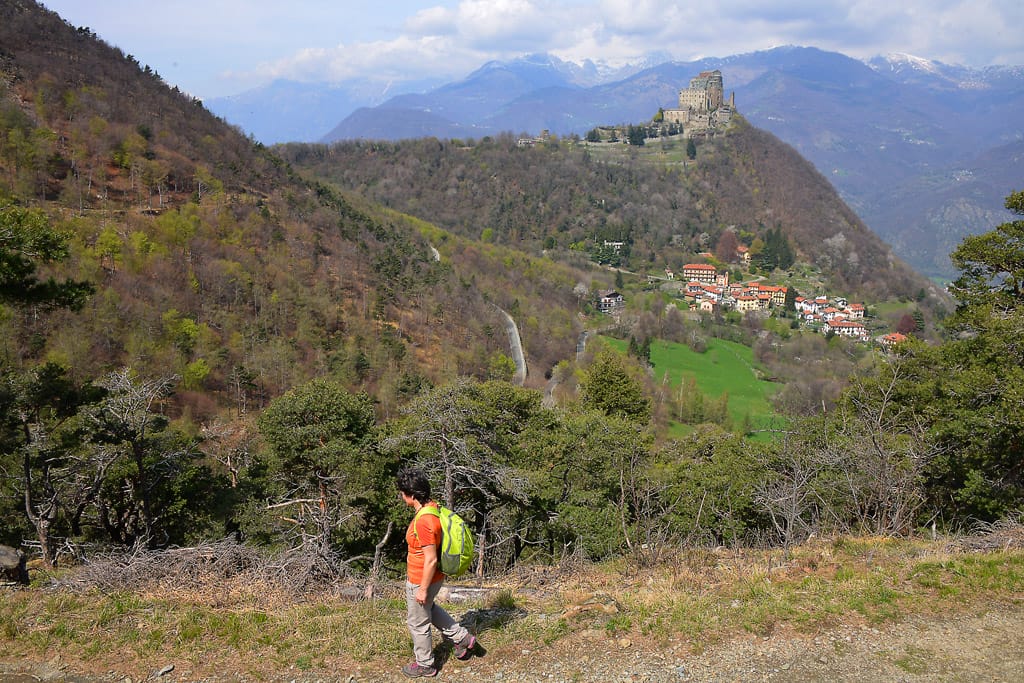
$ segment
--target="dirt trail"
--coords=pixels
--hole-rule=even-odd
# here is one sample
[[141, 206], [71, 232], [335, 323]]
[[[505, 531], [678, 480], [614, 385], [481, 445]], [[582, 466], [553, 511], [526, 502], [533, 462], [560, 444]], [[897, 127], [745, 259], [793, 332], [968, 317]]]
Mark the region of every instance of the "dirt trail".
[[[444, 663], [438, 681], [453, 681], [651, 683], [754, 681], [848, 683], [868, 681], [903, 681], [1024, 682], [1024, 595], [1017, 600], [975, 609], [968, 613], [910, 617], [900, 623], [878, 626], [848, 623], [814, 635], [779, 632], [767, 637], [744, 635], [694, 654], [691, 645], [681, 640], [654, 647], [642, 641], [610, 639], [603, 630], [581, 631], [539, 650], [503, 648], [489, 651], [467, 663], [452, 661]], [[113, 672], [100, 676], [83, 676], [67, 670], [57, 655], [48, 662], [31, 664], [12, 662], [0, 663], [0, 683], [32, 683], [36, 681], [66, 681], [70, 683], [128, 683], [125, 674]], [[262, 681], [376, 683], [406, 680], [395, 668], [324, 672], [283, 671]], [[258, 679], [224, 670], [208, 676], [182, 667], [148, 679], [169, 683], [196, 681], [216, 683]]]

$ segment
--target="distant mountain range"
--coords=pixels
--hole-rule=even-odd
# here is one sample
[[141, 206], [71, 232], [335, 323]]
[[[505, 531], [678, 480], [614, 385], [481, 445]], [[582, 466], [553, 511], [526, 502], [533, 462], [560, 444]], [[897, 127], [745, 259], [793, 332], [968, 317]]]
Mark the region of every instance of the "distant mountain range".
[[647, 122], [660, 107], [674, 107], [680, 90], [701, 70], [721, 69], [727, 93], [734, 91], [739, 112], [756, 126], [769, 130], [790, 144], [828, 177], [855, 211], [912, 266], [929, 276], [948, 277], [955, 274], [947, 256], [965, 235], [986, 231], [1008, 217], [1001, 201], [1024, 182], [1024, 67], [966, 68], [895, 54], [866, 62], [805, 46], [784, 48], [686, 63], [670, 62], [613, 73], [602, 72], [592, 65], [581, 67], [544, 54], [487, 64], [463, 79], [420, 93], [406, 92], [386, 99], [352, 87], [280, 84], [235, 99], [261, 115], [260, 131], [225, 100], [209, 100], [209, 108], [268, 142], [286, 139], [335, 141], [344, 139], [477, 138], [505, 131], [581, 135], [597, 125]]
[[[342, 121], [358, 110], [375, 108], [386, 103], [392, 109], [394, 100], [401, 102], [407, 95], [414, 101], [423, 93], [458, 91], [441, 79], [388, 82], [365, 79], [354, 79], [339, 83], [306, 83], [282, 79], [236, 95], [209, 99], [203, 102], [210, 110], [246, 131], [265, 144], [289, 142], [313, 142], [325, 138]], [[580, 65], [542, 54], [522, 57], [511, 62], [489, 62], [465, 79], [469, 100], [486, 100], [485, 105], [553, 85], [566, 85], [574, 89], [587, 88], [624, 79], [644, 69], [665, 61], [653, 55], [642, 63], [614, 68], [588, 61]], [[401, 137], [418, 137], [416, 130], [423, 122], [414, 122]], [[472, 93], [488, 76], [495, 77], [486, 87], [488, 92]], [[470, 109], [456, 115], [461, 120]], [[422, 116], [425, 121], [435, 120], [430, 116]], [[428, 113], [420, 106], [421, 114]]]
[[339, 84], [316, 83], [311, 84], [282, 79], [264, 86], [232, 96], [211, 99], [203, 102], [209, 109], [266, 144], [294, 141], [311, 141], [319, 139], [343, 118], [360, 108], [376, 106], [397, 95], [428, 90], [441, 85], [438, 81], [413, 81], [397, 84], [355, 80]]

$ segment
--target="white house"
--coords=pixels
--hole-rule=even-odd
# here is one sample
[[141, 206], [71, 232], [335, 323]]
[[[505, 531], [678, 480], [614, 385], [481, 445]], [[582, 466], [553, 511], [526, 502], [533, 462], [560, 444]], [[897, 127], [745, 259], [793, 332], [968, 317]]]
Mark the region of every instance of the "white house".
[[616, 291], [612, 290], [607, 292], [601, 293], [598, 302], [598, 310], [607, 313], [612, 313], [620, 309], [624, 306], [624, 299], [622, 295]]
[[831, 320], [826, 322], [822, 329], [823, 333], [827, 334], [831, 332], [837, 335], [863, 340], [868, 340], [867, 328], [861, 323], [845, 320], [837, 321]]

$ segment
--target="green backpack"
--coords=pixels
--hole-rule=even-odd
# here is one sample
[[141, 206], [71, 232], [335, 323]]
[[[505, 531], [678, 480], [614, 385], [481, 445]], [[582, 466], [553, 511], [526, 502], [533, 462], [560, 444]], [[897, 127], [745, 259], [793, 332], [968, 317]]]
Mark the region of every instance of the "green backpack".
[[442, 506], [438, 509], [432, 506], [423, 505], [417, 512], [413, 522], [413, 533], [416, 534], [415, 523], [421, 514], [432, 514], [439, 517], [442, 529], [442, 536], [439, 546], [438, 558], [440, 569], [445, 575], [454, 578], [464, 574], [471, 564], [473, 557], [473, 533], [462, 518], [446, 507]]

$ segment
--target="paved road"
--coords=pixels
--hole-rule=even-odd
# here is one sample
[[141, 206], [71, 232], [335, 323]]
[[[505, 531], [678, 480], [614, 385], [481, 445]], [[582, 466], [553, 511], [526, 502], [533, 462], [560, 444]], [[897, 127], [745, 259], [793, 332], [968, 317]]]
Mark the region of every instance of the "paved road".
[[494, 307], [504, 316], [506, 323], [506, 331], [508, 336], [512, 357], [516, 367], [516, 372], [513, 378], [513, 383], [519, 386], [523, 385], [527, 376], [527, 366], [517, 326], [510, 314], [496, 306]]

